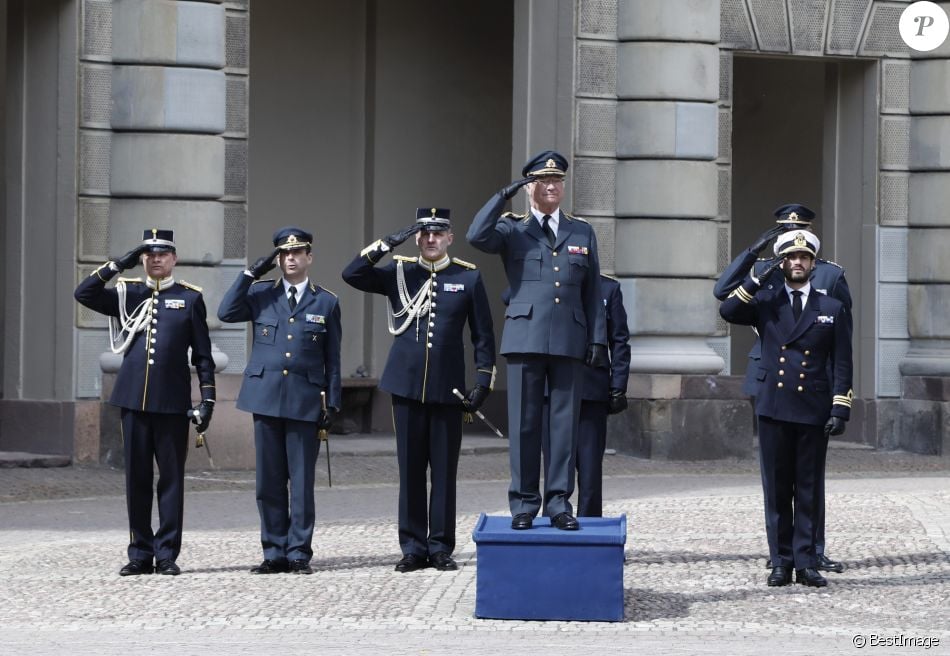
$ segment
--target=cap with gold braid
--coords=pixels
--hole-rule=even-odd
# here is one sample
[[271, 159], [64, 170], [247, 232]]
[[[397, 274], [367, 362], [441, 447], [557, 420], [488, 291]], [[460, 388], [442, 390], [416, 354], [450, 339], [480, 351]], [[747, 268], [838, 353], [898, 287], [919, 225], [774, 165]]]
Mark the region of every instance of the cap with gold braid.
[[569, 166], [565, 157], [553, 150], [548, 150], [537, 154], [526, 163], [522, 170], [522, 175], [526, 177], [542, 177], [551, 176], [564, 177]]
[[145, 252], [176, 252], [176, 246], [174, 242], [174, 234], [172, 230], [152, 228], [144, 231], [142, 245]]
[[273, 242], [274, 246], [282, 250], [291, 250], [299, 248], [305, 248], [309, 251], [312, 247], [313, 235], [299, 228], [290, 226], [279, 229], [273, 234]]
[[416, 215], [416, 224], [421, 232], [434, 232], [451, 231], [450, 210], [445, 208], [417, 208]]
[[814, 211], [798, 202], [781, 206], [775, 209], [773, 213], [776, 218], [776, 223], [785, 225], [805, 227], [809, 226], [816, 216]]
[[776, 240], [773, 250], [776, 256], [785, 256], [794, 252], [804, 252], [809, 253], [812, 257], [816, 257], [820, 247], [820, 240], [814, 233], [804, 230], [795, 230], [782, 235]]

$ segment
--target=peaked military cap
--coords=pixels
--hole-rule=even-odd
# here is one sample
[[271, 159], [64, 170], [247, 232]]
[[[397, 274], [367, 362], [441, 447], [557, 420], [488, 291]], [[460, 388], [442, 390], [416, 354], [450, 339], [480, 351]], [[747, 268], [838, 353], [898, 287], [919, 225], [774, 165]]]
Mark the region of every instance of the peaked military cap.
[[555, 176], [564, 177], [569, 166], [567, 160], [560, 154], [552, 150], [546, 150], [536, 155], [527, 162], [522, 170], [523, 177], [536, 177]]
[[142, 244], [146, 252], [176, 252], [176, 247], [174, 241], [174, 234], [172, 230], [152, 228], [144, 230]]
[[282, 250], [290, 250], [298, 248], [305, 248], [310, 249], [312, 244], [313, 239], [313, 235], [297, 227], [285, 227], [277, 230], [273, 236], [273, 242], [274, 246]]
[[816, 258], [820, 247], [820, 239], [813, 233], [806, 230], [794, 230], [779, 236], [774, 245], [773, 250], [776, 256], [784, 256], [794, 252], [807, 252]]
[[805, 226], [809, 225], [816, 216], [814, 212], [806, 206], [795, 203], [780, 206], [773, 212], [777, 220], [776, 222], [780, 224], [793, 224]]
[[445, 208], [436, 208], [418, 208], [416, 212], [416, 223], [422, 232], [431, 232], [450, 231], [452, 227], [450, 220], [450, 210]]

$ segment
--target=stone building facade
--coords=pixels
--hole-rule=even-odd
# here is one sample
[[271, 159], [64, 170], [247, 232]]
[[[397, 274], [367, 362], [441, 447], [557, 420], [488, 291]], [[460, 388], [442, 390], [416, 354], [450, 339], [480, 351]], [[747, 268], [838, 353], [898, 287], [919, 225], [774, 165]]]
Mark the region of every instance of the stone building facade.
[[[732, 375], [743, 373], [750, 336], [719, 321], [711, 285], [728, 260], [768, 226], [773, 206], [801, 201], [818, 210], [824, 255], [845, 266], [855, 301], [856, 407], [847, 440], [945, 455], [950, 451], [950, 277], [950, 143], [950, 41], [930, 53], [914, 53], [899, 39], [898, 18], [909, 2], [866, 0], [522, 0], [461, 4], [424, 0], [233, 0], [0, 0], [3, 25], [3, 189], [0, 387], [0, 449], [68, 453], [80, 460], [109, 459], [117, 444], [99, 400], [110, 384], [100, 365], [109, 340], [104, 320], [71, 302], [75, 282], [105, 259], [127, 251], [147, 226], [173, 227], [179, 244], [179, 277], [203, 287], [210, 310], [247, 261], [267, 251], [272, 230], [291, 223], [312, 229], [316, 237], [314, 278], [340, 294], [347, 331], [343, 367], [354, 389], [370, 386], [389, 349], [382, 302], [343, 288], [338, 272], [360, 246], [411, 221], [417, 206], [451, 207], [460, 235], [482, 201], [517, 174], [528, 155], [550, 146], [570, 155], [572, 166], [566, 204], [598, 229], [604, 267], [622, 280], [632, 336], [631, 408], [612, 422], [612, 442], [624, 451], [660, 458], [743, 456], [752, 453], [751, 412]], [[230, 465], [241, 466], [252, 449], [250, 421], [231, 407], [247, 354], [246, 327], [218, 323], [212, 312], [209, 320], [222, 369], [216, 426], [237, 444]], [[480, 264], [494, 300], [505, 284], [497, 263], [457, 240], [452, 253]], [[388, 426], [387, 400], [377, 393], [366, 417], [378, 429]], [[502, 417], [501, 393], [489, 408]]]

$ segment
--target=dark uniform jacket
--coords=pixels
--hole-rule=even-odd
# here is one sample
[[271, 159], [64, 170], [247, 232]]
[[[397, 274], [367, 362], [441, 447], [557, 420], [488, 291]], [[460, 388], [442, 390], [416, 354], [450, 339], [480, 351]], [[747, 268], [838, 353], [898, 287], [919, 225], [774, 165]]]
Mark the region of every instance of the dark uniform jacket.
[[[851, 312], [852, 300], [844, 269], [839, 265], [831, 261], [816, 259], [816, 265], [810, 281], [814, 291], [836, 298], [843, 303], [847, 311]], [[740, 286], [754, 265], [757, 279], [768, 266], [769, 259], [757, 259], [756, 252], [746, 249], [730, 263], [714, 286], [714, 296], [721, 301], [725, 300], [730, 293]], [[743, 388], [746, 393], [754, 396], [757, 392], [758, 386], [755, 376], [761, 354], [760, 340], [756, 339], [748, 355], [751, 360]], [[784, 276], [781, 270], [775, 269], [767, 280], [760, 280], [763, 289], [784, 289]]]
[[[776, 420], [822, 426], [831, 415], [849, 420], [852, 397], [852, 373], [851, 314], [841, 301], [820, 293], [813, 286], [799, 320], [795, 322], [788, 296], [783, 285], [776, 289], [760, 288], [748, 279], [720, 305], [720, 315], [731, 323], [754, 326], [758, 330], [762, 344], [762, 357], [755, 375], [760, 387], [756, 400], [756, 414]], [[830, 382], [826, 364], [830, 361], [833, 376]]]
[[603, 295], [606, 314], [606, 323], [610, 356], [610, 371], [591, 367], [585, 367], [585, 381], [582, 394], [583, 400], [608, 402], [610, 389], [626, 390], [629, 376], [631, 355], [629, 343], [629, 333], [627, 317], [623, 303], [619, 280], [601, 274], [601, 291]]
[[312, 422], [317, 421], [321, 408], [321, 391], [326, 391], [327, 406], [339, 410], [341, 403], [340, 353], [341, 349], [341, 313], [336, 295], [311, 282], [305, 289], [294, 310], [290, 310], [282, 279], [257, 281], [242, 273], [224, 296], [218, 311], [219, 319], [226, 322], [253, 321], [253, 347], [237, 402], [237, 408], [256, 414]]
[[505, 354], [541, 354], [567, 357], [584, 360], [589, 344], [606, 345], [605, 315], [600, 287], [600, 271], [597, 244], [593, 229], [587, 222], [561, 211], [555, 246], [551, 248], [538, 222], [530, 213], [526, 216], [502, 212], [506, 201], [501, 194], [495, 194], [477, 214], [467, 233], [467, 239], [475, 247], [487, 253], [500, 253], [511, 289], [500, 353]]
[[343, 270], [343, 280], [361, 291], [386, 295], [393, 310], [401, 311], [402, 305], [397, 288], [396, 262], [402, 262], [408, 294], [412, 297], [430, 277], [433, 282], [431, 312], [410, 324], [402, 334], [395, 336], [380, 383], [380, 388], [392, 394], [426, 403], [456, 404], [460, 401], [451, 390], [465, 391], [465, 369], [463, 331], [465, 323], [469, 324], [476, 368], [475, 383], [492, 389], [494, 380], [495, 343], [491, 316], [486, 291], [480, 274], [473, 265], [453, 257], [445, 268], [434, 271], [419, 263], [418, 259], [395, 255], [395, 261], [376, 268], [365, 250]]
[[[199, 381], [202, 400], [215, 400], [214, 365], [205, 307], [200, 288], [179, 281], [160, 291], [151, 289], [140, 278], [120, 278], [126, 285], [126, 311], [131, 314], [143, 302], [150, 303], [150, 319], [146, 329], [136, 334], [125, 353], [109, 403], [131, 410], [169, 414], [184, 413], [191, 409], [191, 374], [188, 361], [188, 347], [192, 349], [191, 362], [195, 367]], [[117, 274], [109, 266], [103, 265], [80, 283], [75, 292], [76, 301], [100, 313], [113, 317], [119, 317], [118, 292], [113, 288], [105, 288], [106, 282]]]

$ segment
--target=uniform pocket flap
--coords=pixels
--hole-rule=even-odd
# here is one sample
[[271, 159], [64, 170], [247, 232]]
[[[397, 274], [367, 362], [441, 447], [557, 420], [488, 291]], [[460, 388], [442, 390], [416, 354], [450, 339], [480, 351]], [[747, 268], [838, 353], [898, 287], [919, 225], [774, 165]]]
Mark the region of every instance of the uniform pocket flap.
[[264, 368], [263, 364], [248, 364], [244, 372], [246, 376], [257, 377], [261, 377], [263, 374]]
[[533, 251], [528, 251], [516, 253], [513, 254], [513, 259], [518, 260], [541, 260], [542, 258], [541, 253], [538, 249]]
[[505, 315], [508, 318], [520, 318], [518, 317], [530, 318], [533, 305], [530, 303], [513, 303], [508, 306]]
[[323, 371], [317, 370], [308, 370], [307, 375], [308, 381], [312, 384], [320, 386], [325, 386], [325, 375]]
[[574, 308], [573, 313], [574, 318], [576, 322], [583, 326], [587, 326], [586, 314], [582, 310], [578, 308]]
[[767, 375], [767, 369], [762, 367], [759, 367], [758, 372], [756, 378], [759, 381], [764, 381]]

